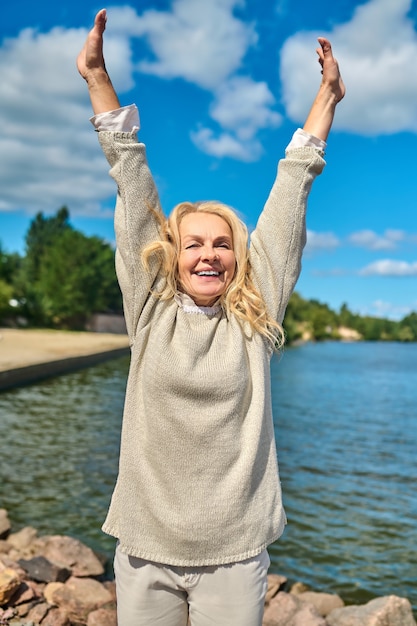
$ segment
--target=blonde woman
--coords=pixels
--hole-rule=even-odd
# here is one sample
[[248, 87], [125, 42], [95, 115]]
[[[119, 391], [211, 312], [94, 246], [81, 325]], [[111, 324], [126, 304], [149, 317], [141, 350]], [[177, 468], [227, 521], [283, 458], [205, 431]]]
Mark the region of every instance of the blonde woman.
[[123, 296], [126, 321], [131, 344], [131, 362], [126, 394], [118, 477], [103, 530], [118, 539], [115, 566], [119, 626], [186, 626], [188, 617], [193, 626], [261, 626], [269, 560], [266, 548], [282, 534], [286, 520], [281, 499], [271, 407], [269, 362], [276, 346], [283, 343], [282, 321], [285, 309], [298, 277], [305, 238], [305, 215], [307, 199], [313, 180], [324, 169], [323, 153], [337, 103], [344, 97], [344, 87], [328, 40], [320, 39], [318, 52], [323, 76], [317, 96], [303, 129], [296, 132], [279, 167], [276, 180], [249, 244], [246, 228], [231, 209], [217, 202], [183, 203], [176, 207], [168, 220], [162, 214], [156, 189], [146, 159], [145, 146], [137, 141], [138, 119], [136, 107], [121, 107], [105, 68], [102, 47], [107, 12], [103, 10], [96, 15], [95, 24], [78, 59], [78, 70], [87, 83], [94, 112], [92, 119], [118, 189], [115, 218], [117, 244], [116, 267]]

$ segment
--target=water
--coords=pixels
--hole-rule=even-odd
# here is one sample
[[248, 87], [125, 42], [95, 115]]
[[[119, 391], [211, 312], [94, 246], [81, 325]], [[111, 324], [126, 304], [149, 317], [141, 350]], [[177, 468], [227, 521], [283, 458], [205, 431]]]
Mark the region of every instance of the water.
[[346, 601], [360, 603], [379, 595], [395, 594], [407, 597], [417, 606], [417, 496], [415, 488], [417, 472], [417, 346], [391, 343], [363, 344], [326, 343], [288, 350], [278, 365], [275, 360], [272, 370], [273, 399], [281, 476], [289, 524], [281, 540], [271, 548], [274, 569], [318, 589], [339, 592]]
[[[417, 348], [416, 344], [370, 343], [351, 344], [325, 343], [287, 349], [282, 359], [274, 358], [272, 366], [272, 384], [277, 443], [285, 506], [289, 522], [283, 537], [270, 548], [271, 570], [308, 584], [314, 589], [339, 593], [348, 603], [363, 603], [376, 596], [394, 594], [406, 597], [417, 607], [417, 495], [415, 489], [417, 470]], [[123, 358], [35, 385], [0, 394], [0, 506], [8, 509], [14, 530], [30, 524], [42, 534], [71, 534], [110, 558], [115, 542], [100, 531], [116, 476], [121, 420], [129, 358]]]

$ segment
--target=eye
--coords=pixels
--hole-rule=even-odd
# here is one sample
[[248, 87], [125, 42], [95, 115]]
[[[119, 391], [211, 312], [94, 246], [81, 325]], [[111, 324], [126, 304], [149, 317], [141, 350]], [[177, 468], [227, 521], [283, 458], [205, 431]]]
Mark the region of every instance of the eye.
[[216, 247], [226, 249], [228, 250], [232, 248], [228, 242], [218, 242], [220, 243], [216, 244]]
[[199, 244], [197, 243], [189, 243], [191, 244], [187, 244], [185, 247], [186, 250], [195, 248], [199, 247]]

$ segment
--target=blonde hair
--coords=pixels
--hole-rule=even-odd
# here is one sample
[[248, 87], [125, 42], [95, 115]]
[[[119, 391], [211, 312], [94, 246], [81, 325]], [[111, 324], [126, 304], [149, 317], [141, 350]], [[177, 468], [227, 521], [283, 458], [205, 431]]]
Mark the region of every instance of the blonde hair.
[[284, 345], [284, 332], [281, 326], [268, 314], [265, 303], [252, 281], [250, 262], [248, 252], [248, 232], [246, 226], [231, 208], [221, 203], [214, 201], [196, 202], [184, 202], [176, 205], [167, 220], [161, 212], [152, 211], [158, 219], [160, 226], [161, 239], [148, 244], [142, 252], [142, 261], [146, 270], [150, 270], [151, 262], [156, 256], [159, 261], [161, 270], [166, 280], [162, 290], [156, 294], [160, 299], [167, 300], [174, 297], [179, 290], [179, 283], [178, 260], [181, 248], [180, 233], [180, 225], [183, 218], [190, 213], [203, 213], [214, 214], [222, 218], [231, 229], [233, 241], [233, 249], [236, 261], [235, 273], [232, 281], [220, 298], [220, 302], [226, 313], [234, 315], [242, 325], [248, 323], [252, 331], [257, 332], [266, 338], [278, 349]]

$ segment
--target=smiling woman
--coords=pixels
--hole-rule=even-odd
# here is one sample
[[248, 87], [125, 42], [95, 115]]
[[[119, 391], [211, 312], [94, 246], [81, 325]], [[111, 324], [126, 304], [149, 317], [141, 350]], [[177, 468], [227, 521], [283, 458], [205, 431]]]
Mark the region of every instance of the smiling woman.
[[88, 85], [95, 116], [93, 120], [118, 190], [115, 216], [117, 273], [123, 295], [126, 323], [132, 350], [122, 432], [119, 475], [103, 530], [118, 539], [115, 560], [118, 620], [124, 626], [143, 626], [157, 622], [163, 626], [186, 626], [189, 615], [193, 626], [225, 624], [232, 626], [261, 626], [269, 560], [266, 547], [281, 535], [286, 522], [279, 481], [273, 427], [270, 382], [270, 359], [279, 336], [286, 307], [298, 277], [305, 238], [305, 208], [313, 180], [324, 169], [323, 152], [338, 101], [344, 96], [344, 87], [328, 40], [320, 39], [319, 58], [324, 78], [303, 130], [298, 130], [279, 166], [277, 178], [248, 246], [248, 231], [231, 209], [217, 202], [181, 203], [166, 220], [146, 158], [145, 146], [137, 141], [139, 121], [135, 106], [121, 108], [105, 68], [102, 46], [106, 17], [104, 9], [97, 14], [95, 24], [78, 59], [78, 68]]

